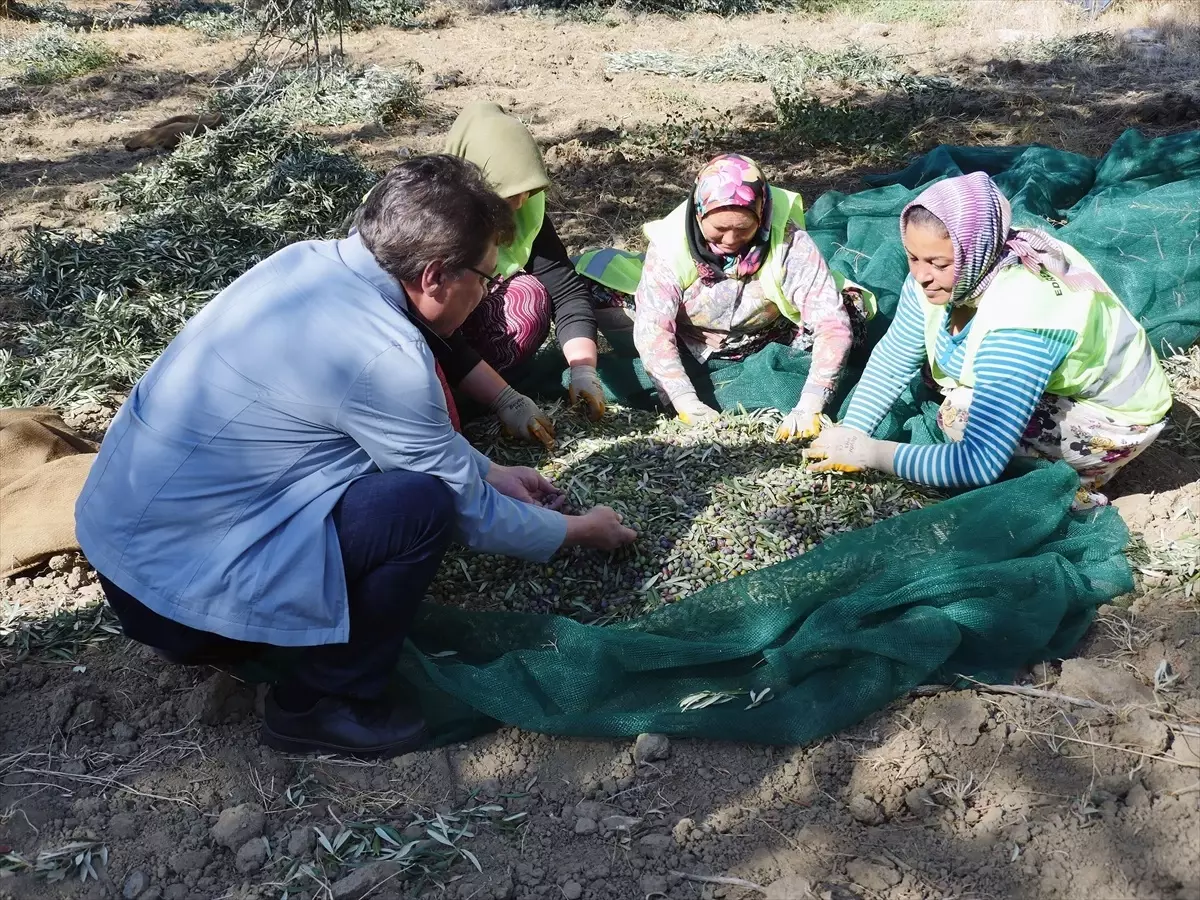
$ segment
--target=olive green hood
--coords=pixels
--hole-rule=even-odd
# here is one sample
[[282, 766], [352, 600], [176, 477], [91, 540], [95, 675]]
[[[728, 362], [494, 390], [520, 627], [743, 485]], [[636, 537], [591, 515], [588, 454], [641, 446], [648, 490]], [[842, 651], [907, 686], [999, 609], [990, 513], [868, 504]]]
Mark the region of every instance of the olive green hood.
[[464, 108], [453, 124], [446, 141], [445, 152], [465, 159], [478, 165], [491, 185], [502, 198], [508, 198], [526, 191], [534, 193], [548, 187], [549, 179], [539, 150], [531, 134], [520, 121], [506, 114], [496, 103], [478, 100]]

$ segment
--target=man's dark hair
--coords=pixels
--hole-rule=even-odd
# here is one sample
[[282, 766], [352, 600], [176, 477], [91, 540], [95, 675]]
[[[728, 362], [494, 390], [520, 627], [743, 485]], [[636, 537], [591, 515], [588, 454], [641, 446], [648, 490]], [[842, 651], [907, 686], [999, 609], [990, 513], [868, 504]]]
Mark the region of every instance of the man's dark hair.
[[491, 189], [477, 165], [451, 155], [429, 155], [410, 159], [391, 169], [371, 191], [354, 218], [361, 239], [385, 271], [400, 281], [418, 281], [427, 265], [438, 260], [453, 274], [480, 263], [493, 240], [502, 245], [513, 238], [513, 214], [509, 205]]

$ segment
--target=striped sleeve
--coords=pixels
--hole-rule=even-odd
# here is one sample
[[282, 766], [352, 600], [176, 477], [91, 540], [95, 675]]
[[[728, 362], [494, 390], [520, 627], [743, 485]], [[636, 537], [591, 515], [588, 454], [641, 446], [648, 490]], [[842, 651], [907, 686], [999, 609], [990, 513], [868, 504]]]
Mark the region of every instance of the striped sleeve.
[[924, 317], [919, 289], [914, 279], [910, 277], [904, 283], [895, 316], [886, 333], [872, 352], [852, 399], [848, 411], [841, 424], [870, 435], [874, 430], [918, 371], [925, 358], [924, 331]]
[[1051, 376], [1074, 342], [1075, 334], [1069, 331], [1002, 330], [988, 334], [981, 342], [974, 361], [975, 384], [962, 440], [942, 445], [900, 445], [894, 459], [896, 474], [907, 480], [938, 487], [958, 488], [982, 486], [995, 481], [1008, 463]]

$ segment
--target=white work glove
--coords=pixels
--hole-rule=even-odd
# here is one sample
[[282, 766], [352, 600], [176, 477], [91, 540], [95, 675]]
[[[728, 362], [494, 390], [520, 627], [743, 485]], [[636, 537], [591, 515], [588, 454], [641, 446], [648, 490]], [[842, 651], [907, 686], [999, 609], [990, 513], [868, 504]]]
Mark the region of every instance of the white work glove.
[[816, 437], [820, 434], [823, 397], [818, 394], [802, 394], [798, 403], [785, 417], [776, 430], [775, 437], [776, 441], [802, 440]]
[[533, 400], [517, 391], [510, 386], [506, 386], [492, 403], [492, 410], [498, 417], [508, 433], [532, 442], [539, 442], [548, 450], [553, 449], [555, 434], [552, 422], [547, 414], [539, 408]]
[[687, 425], [700, 424], [710, 422], [719, 418], [719, 412], [698, 399], [697, 395], [693, 392], [677, 396], [671, 400], [679, 419]]
[[857, 430], [839, 425], [822, 432], [809, 448], [802, 451], [802, 458], [819, 461], [809, 467], [812, 472], [858, 472], [868, 469], [894, 474], [894, 458], [898, 443], [876, 440]]
[[604, 415], [606, 408], [603, 387], [598, 377], [596, 367], [589, 365], [571, 365], [570, 373], [569, 398], [572, 406], [582, 402], [586, 405], [586, 413], [589, 421], [597, 421]]

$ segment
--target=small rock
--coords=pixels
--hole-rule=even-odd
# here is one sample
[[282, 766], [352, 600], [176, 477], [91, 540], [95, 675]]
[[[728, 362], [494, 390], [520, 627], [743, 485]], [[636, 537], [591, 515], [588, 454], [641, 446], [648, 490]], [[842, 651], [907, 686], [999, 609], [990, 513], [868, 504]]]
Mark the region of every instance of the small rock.
[[593, 819], [581, 817], [576, 820], [574, 829], [574, 833], [578, 835], [585, 835], [594, 833], [598, 831], [598, 823]]
[[366, 897], [373, 894], [376, 887], [390, 879], [401, 871], [401, 865], [392, 861], [377, 861], [356, 869], [332, 885], [331, 890], [333, 900], [362, 900]]
[[238, 850], [235, 860], [235, 867], [239, 873], [248, 874], [255, 872], [262, 868], [266, 861], [268, 854], [267, 845], [263, 838], [257, 837], [247, 842]]
[[1138, 710], [1130, 714], [1127, 720], [1119, 723], [1113, 730], [1112, 739], [1116, 744], [1137, 749], [1141, 749], [1151, 753], [1157, 753], [1165, 749], [1170, 739], [1169, 729], [1164, 723], [1150, 718], [1144, 711]]
[[891, 26], [885, 23], [871, 22], [867, 22], [858, 26], [855, 33], [856, 38], [877, 37], [886, 37], [890, 34]]
[[861, 859], [855, 859], [847, 864], [847, 875], [857, 885], [867, 890], [881, 893], [898, 884], [902, 880], [900, 875], [893, 867], [884, 865], [873, 861]]
[[695, 826], [694, 820], [685, 817], [679, 820], [672, 829], [672, 832], [677, 844], [682, 845], [686, 843], [691, 832]]
[[89, 699], [81, 702], [76, 706], [68, 726], [69, 731], [83, 728], [96, 729], [103, 725], [105, 718], [105, 711], [103, 706], [99, 701]]
[[114, 740], [123, 742], [133, 740], [137, 735], [136, 731], [132, 726], [125, 722], [121, 721], [114, 724], [112, 728], [112, 736]]
[[606, 834], [616, 831], [628, 831], [642, 822], [642, 818], [622, 815], [613, 815], [605, 817], [599, 821], [599, 825], [601, 832]]
[[76, 590], [83, 586], [84, 582], [84, 575], [82, 569], [75, 568], [68, 574], [66, 582], [69, 589]]
[[112, 837], [123, 839], [132, 838], [139, 834], [141, 830], [134, 814], [122, 812], [113, 815], [109, 822], [107, 831]]
[[122, 897], [126, 900], [137, 900], [148, 886], [148, 878], [142, 871], [133, 871], [126, 879], [122, 891]]
[[579, 900], [583, 892], [583, 888], [579, 883], [572, 880], [565, 883], [561, 888], [562, 896], [567, 900]]
[[1136, 52], [1139, 58], [1148, 62], [1159, 62], [1165, 59], [1168, 53], [1168, 48], [1166, 44], [1160, 43], [1149, 43], [1136, 45]]
[[668, 758], [670, 751], [669, 739], [665, 735], [659, 734], [645, 733], [637, 736], [634, 747], [634, 759], [638, 765], [643, 765]]
[[675, 845], [674, 839], [671, 835], [659, 834], [648, 834], [639, 839], [638, 846], [643, 855], [652, 858], [657, 858], [662, 856]]
[[65, 555], [57, 555], [50, 558], [48, 565], [51, 570], [55, 572], [60, 573], [67, 571], [71, 566], [71, 561], [69, 557]]
[[869, 825], [876, 825], [881, 823], [884, 819], [882, 812], [877, 804], [864, 794], [857, 794], [849, 801], [848, 806], [851, 815], [859, 822]]
[[1173, 741], [1170, 756], [1185, 766], [1192, 768], [1200, 767], [1200, 737], [1177, 732]]
[[1131, 809], [1144, 809], [1149, 807], [1151, 802], [1151, 795], [1140, 781], [1132, 786], [1125, 798], [1126, 805]]
[[65, 725], [72, 712], [76, 708], [77, 698], [74, 690], [70, 685], [57, 689], [51, 697], [47, 712], [50, 726], [56, 729]]
[[649, 897], [653, 895], [666, 895], [668, 887], [667, 878], [661, 875], [645, 874], [640, 878], [640, 886], [641, 892], [645, 897]]
[[[293, 830], [288, 838], [287, 851], [289, 856], [293, 858], [299, 858], [307, 855], [315, 847], [316, 835], [312, 828], [307, 827]], [[417, 839], [423, 837], [425, 832], [421, 829]]]
[[259, 804], [242, 804], [244, 805], [223, 810], [211, 831], [212, 838], [218, 844], [235, 851], [252, 838], [261, 835], [265, 822], [265, 813]]
[[905, 794], [904, 802], [909, 812], [915, 816], [923, 817], [937, 806], [932, 794], [928, 789], [921, 785], [910, 790]]
[[612, 808], [598, 802], [585, 800], [576, 804], [573, 809], [574, 815], [577, 817], [595, 820], [602, 819]]
[[169, 865], [170, 869], [178, 875], [185, 876], [190, 873], [202, 870], [211, 860], [212, 854], [209, 849], [199, 849], [197, 850], [183, 851], [173, 855], [170, 860]]
[[185, 701], [185, 715], [198, 720], [204, 725], [218, 725], [228, 716], [227, 703], [240, 689], [239, 683], [225, 672], [217, 672], [194, 688]]
[[1161, 39], [1161, 34], [1157, 29], [1145, 27], [1136, 27], [1128, 29], [1124, 32], [1124, 37], [1127, 42], [1134, 43], [1150, 43], [1157, 42]]
[[955, 744], [970, 746], [976, 743], [982, 730], [988, 719], [987, 709], [977, 697], [948, 697], [937, 699], [926, 708], [922, 723], [927, 730], [940, 733]]
[[1086, 659], [1068, 659], [1063, 662], [1061, 675], [1056, 686], [1057, 691], [1069, 696], [1080, 697], [1119, 707], [1130, 705], [1137, 706], [1146, 706], [1154, 703], [1153, 691], [1123, 669], [1103, 665], [1098, 660]]
[[811, 882], [807, 878], [797, 875], [789, 875], [775, 881], [765, 887], [764, 900], [794, 900], [811, 896]]

